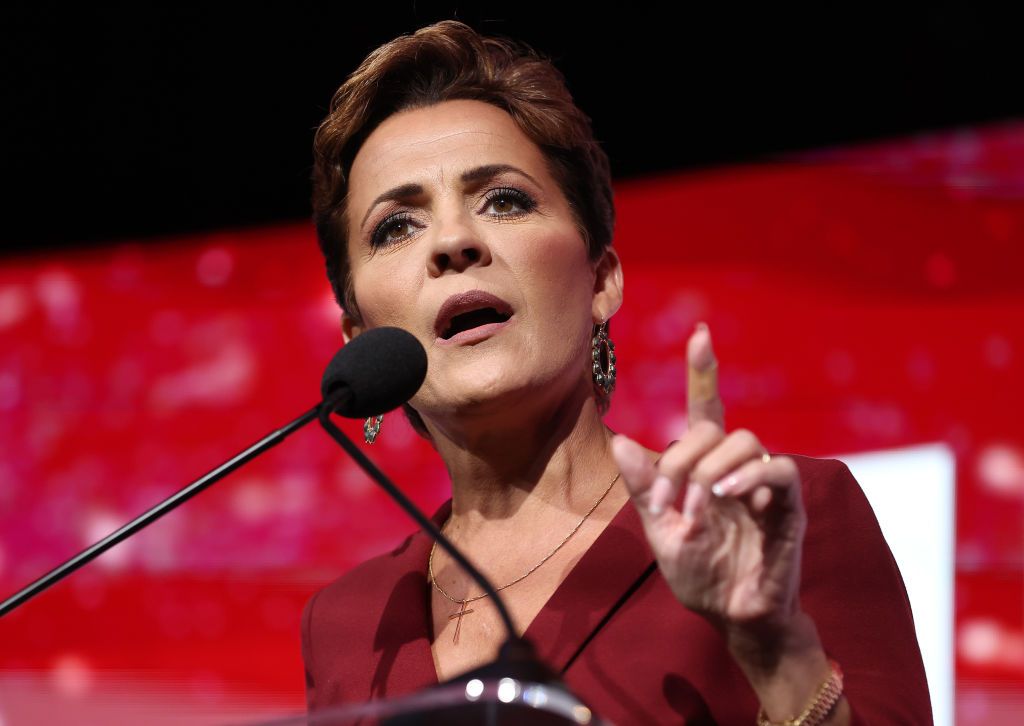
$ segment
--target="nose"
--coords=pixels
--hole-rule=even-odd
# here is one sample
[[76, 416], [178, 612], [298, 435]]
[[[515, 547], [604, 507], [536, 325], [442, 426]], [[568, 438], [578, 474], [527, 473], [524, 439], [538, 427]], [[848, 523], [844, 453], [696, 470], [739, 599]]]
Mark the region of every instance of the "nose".
[[435, 232], [433, 245], [428, 260], [428, 270], [432, 276], [440, 276], [450, 271], [461, 272], [474, 265], [485, 266], [490, 264], [491, 257], [489, 248], [470, 219], [470, 212], [462, 209], [438, 217], [435, 223]]

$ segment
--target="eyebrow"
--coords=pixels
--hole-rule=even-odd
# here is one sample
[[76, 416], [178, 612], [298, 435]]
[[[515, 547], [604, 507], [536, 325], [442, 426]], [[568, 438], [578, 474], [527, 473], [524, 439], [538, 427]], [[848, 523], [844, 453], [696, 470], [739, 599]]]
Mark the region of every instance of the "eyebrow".
[[[512, 172], [522, 175], [538, 186], [541, 186], [531, 175], [516, 166], [509, 164], [500, 163], [484, 165], [467, 170], [460, 177], [460, 181], [464, 184], [485, 181], [506, 172]], [[379, 195], [369, 207], [360, 225], [360, 230], [364, 227], [373, 210], [382, 202], [393, 200], [397, 201], [423, 193], [423, 188], [420, 184], [408, 183], [393, 188]]]

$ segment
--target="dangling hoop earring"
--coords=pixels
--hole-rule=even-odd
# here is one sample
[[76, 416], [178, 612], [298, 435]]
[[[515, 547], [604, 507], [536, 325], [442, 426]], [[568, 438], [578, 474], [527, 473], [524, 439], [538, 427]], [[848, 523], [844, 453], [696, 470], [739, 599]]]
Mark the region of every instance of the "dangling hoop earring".
[[614, 389], [616, 377], [616, 359], [613, 342], [609, 338], [607, 332], [608, 324], [606, 320], [598, 326], [592, 341], [593, 373], [594, 382], [602, 390], [606, 396], [610, 396]]
[[366, 418], [363, 429], [364, 433], [364, 439], [367, 444], [373, 444], [379, 433], [383, 419], [383, 415], [377, 415], [379, 416]]

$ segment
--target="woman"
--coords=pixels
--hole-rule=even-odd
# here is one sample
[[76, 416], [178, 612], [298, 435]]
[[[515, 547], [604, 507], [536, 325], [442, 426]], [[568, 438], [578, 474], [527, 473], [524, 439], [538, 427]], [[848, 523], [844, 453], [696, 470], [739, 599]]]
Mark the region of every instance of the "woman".
[[[446, 20], [374, 50], [339, 90], [315, 139], [314, 212], [346, 340], [378, 325], [403, 327], [417, 337], [428, 351], [428, 377], [404, 412], [445, 461], [453, 494], [434, 520], [502, 592], [516, 626], [595, 712], [617, 723], [773, 723], [802, 716], [800, 723], [930, 723], [927, 689], [903, 582], [858, 485], [838, 461], [769, 454], [750, 430], [725, 431], [709, 329], [701, 324], [689, 337], [689, 428], [663, 452], [650, 450], [607, 428], [601, 420], [614, 391], [614, 357], [607, 326], [623, 300], [623, 274], [611, 241], [614, 215], [608, 161], [553, 66], [521, 44], [482, 37], [463, 24]], [[312, 597], [303, 615], [302, 640], [310, 707], [407, 694], [491, 660], [505, 633], [491, 601], [423, 534], [413, 534], [396, 550], [361, 565]], [[368, 442], [378, 433], [380, 420], [367, 422]]]

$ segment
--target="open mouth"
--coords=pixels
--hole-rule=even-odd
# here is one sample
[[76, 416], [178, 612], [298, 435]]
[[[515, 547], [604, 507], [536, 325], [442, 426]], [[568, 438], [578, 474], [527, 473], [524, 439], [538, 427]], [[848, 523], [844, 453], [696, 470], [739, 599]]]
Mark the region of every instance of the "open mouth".
[[485, 325], [493, 323], [502, 323], [507, 321], [512, 317], [510, 313], [499, 312], [495, 307], [486, 307], [459, 314], [452, 317], [447, 326], [440, 337], [447, 340], [462, 332]]

